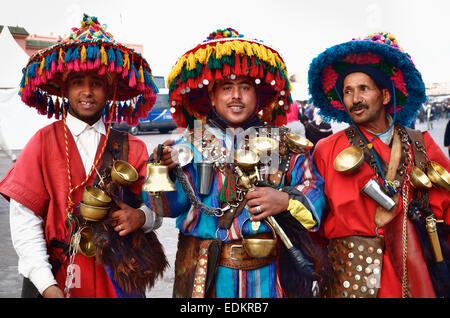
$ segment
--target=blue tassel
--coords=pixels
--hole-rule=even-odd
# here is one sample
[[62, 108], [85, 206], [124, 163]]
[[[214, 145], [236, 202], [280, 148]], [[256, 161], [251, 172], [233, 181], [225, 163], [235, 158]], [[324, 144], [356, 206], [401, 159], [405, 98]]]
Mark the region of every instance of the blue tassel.
[[71, 54], [70, 61], [73, 61], [77, 59], [78, 58], [80, 58], [79, 49], [78, 45], [77, 47], [74, 48]]
[[71, 62], [72, 47], [69, 47], [65, 55], [64, 60], [67, 64], [70, 60]]
[[95, 54], [94, 47], [92, 45], [88, 45], [86, 52], [86, 59], [93, 61], [95, 61]]
[[116, 51], [116, 66], [123, 66], [122, 53], [121, 55], [120, 48], [117, 48]]
[[107, 54], [108, 56], [108, 62], [110, 65], [113, 61], [115, 65], [116, 64], [115, 53], [113, 48], [111, 47], [110, 47]]

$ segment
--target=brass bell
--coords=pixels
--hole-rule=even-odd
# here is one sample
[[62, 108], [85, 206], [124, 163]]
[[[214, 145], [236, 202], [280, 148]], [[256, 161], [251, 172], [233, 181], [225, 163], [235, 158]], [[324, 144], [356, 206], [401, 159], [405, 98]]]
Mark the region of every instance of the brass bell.
[[172, 180], [170, 179], [169, 175], [169, 171], [168, 167], [160, 164], [160, 160], [162, 149], [162, 145], [159, 145], [158, 150], [158, 158], [157, 163], [147, 163], [147, 171], [146, 173], [147, 179], [143, 185], [142, 190], [158, 198], [161, 192], [166, 192], [175, 191], [176, 187]]
[[[93, 231], [92, 227], [89, 225], [83, 227], [80, 231], [80, 240], [78, 245], [76, 248], [76, 252], [87, 257], [94, 257], [96, 254], [96, 248], [93, 241], [92, 231]], [[72, 237], [72, 240], [74, 240], [74, 237]]]

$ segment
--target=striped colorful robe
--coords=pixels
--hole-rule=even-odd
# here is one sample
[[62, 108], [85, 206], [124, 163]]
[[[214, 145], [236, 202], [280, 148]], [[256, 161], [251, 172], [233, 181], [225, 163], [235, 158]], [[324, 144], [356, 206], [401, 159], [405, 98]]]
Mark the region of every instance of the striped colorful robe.
[[[238, 270], [219, 266], [216, 275], [216, 298], [278, 298], [286, 296], [280, 282], [278, 265], [276, 261], [268, 265], [254, 270]], [[205, 239], [216, 239], [219, 218], [203, 214], [193, 207], [184, 192], [180, 183], [176, 180], [177, 191], [162, 193], [159, 199], [143, 193], [144, 202], [158, 214], [162, 216], [176, 218], [176, 226], [183, 234]], [[311, 230], [316, 232], [319, 227], [322, 211], [325, 205], [325, 199], [323, 195], [323, 187], [324, 181], [315, 168], [309, 153], [305, 155], [292, 154], [289, 168], [278, 187], [289, 186], [296, 187], [304, 196], [312, 210], [313, 217], [317, 221], [317, 225]], [[242, 235], [247, 236], [251, 233], [250, 222], [246, 221], [250, 216], [246, 206], [238, 217], [234, 219], [224, 243], [241, 239], [241, 230], [243, 223]], [[201, 197], [197, 194], [198, 198], [209, 207], [220, 207], [219, 194], [224, 181], [224, 175], [216, 169], [214, 174], [210, 194]], [[193, 189], [196, 189], [197, 162], [203, 161], [201, 154], [194, 149], [194, 160], [183, 168]], [[230, 143], [226, 136], [222, 141], [224, 146], [239, 148], [240, 142]], [[213, 128], [207, 125], [204, 127], [217, 137], [222, 136]], [[257, 233], [269, 232], [268, 228], [263, 222]], [[222, 238], [226, 236], [221, 229], [218, 236]], [[246, 135], [244, 131], [240, 136]]]

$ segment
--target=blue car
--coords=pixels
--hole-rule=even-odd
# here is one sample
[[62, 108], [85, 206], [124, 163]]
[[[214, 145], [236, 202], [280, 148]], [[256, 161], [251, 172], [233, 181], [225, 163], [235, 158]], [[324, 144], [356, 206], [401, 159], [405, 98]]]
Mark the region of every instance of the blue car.
[[167, 133], [177, 127], [175, 122], [173, 120], [169, 108], [168, 97], [168, 93], [159, 93], [156, 100], [155, 104], [152, 109], [148, 114], [146, 118], [139, 119], [139, 124], [135, 126], [129, 126], [125, 123], [118, 124], [113, 122], [112, 128], [122, 131], [127, 131], [134, 135], [136, 135], [141, 132], [145, 132], [154, 130], [158, 130], [162, 133]]

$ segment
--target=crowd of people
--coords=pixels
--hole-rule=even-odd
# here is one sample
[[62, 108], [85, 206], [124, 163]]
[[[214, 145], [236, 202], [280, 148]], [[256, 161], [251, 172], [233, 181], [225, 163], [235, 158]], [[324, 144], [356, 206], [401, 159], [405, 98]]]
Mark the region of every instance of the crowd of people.
[[[32, 56], [25, 68], [20, 91], [22, 102], [57, 121], [36, 132], [0, 184], [0, 193], [9, 201], [12, 242], [19, 257], [19, 273], [24, 276], [22, 297], [144, 297], [169, 264], [155, 232], [166, 218], [175, 218], [179, 233], [174, 272], [173, 298], [281, 298], [288, 297], [385, 298], [449, 297], [449, 174], [450, 161], [428, 133], [409, 128], [427, 97], [421, 75], [392, 34], [378, 33], [336, 45], [319, 54], [311, 63], [308, 78], [312, 103], [293, 102], [286, 65], [278, 52], [261, 41], [230, 28], [215, 30], [195, 47], [181, 55], [168, 76], [170, 113], [179, 128], [186, 129], [179, 140], [166, 140], [149, 154], [144, 143], [136, 137], [110, 129], [113, 121], [125, 121], [132, 126], [152, 108], [158, 94], [148, 62], [138, 53], [115, 40], [96, 17], [84, 15], [80, 28], [73, 28], [69, 37]], [[348, 128], [335, 133], [324, 119], [348, 123]]]

